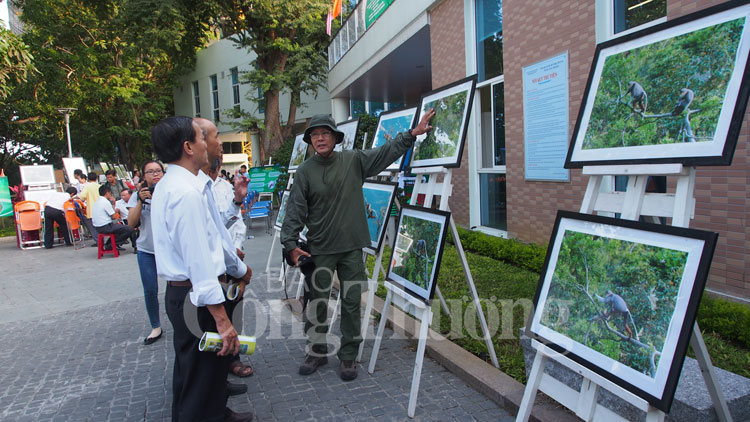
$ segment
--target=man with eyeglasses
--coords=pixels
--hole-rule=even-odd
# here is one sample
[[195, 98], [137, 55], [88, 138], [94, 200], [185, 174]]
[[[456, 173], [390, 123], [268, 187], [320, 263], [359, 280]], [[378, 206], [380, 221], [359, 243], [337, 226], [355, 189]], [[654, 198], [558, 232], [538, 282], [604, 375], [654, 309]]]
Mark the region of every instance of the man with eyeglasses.
[[[284, 250], [289, 252], [293, 262], [298, 265], [300, 256], [312, 256], [316, 269], [310, 281], [309, 301], [305, 310], [305, 332], [308, 338], [308, 352], [298, 372], [302, 375], [308, 375], [327, 362], [328, 349], [326, 340], [328, 299], [330, 295], [333, 271], [337, 272], [341, 285], [341, 345], [337, 354], [340, 361], [340, 378], [346, 382], [357, 378], [357, 368], [354, 362], [361, 339], [360, 301], [362, 292], [367, 290], [367, 279], [362, 258], [362, 248], [371, 245], [366, 218], [362, 186], [366, 178], [377, 175], [395, 161], [411, 147], [416, 137], [430, 130], [429, 122], [435, 113], [430, 108], [415, 128], [400, 134], [382, 146], [375, 149], [334, 151], [335, 146], [343, 141], [344, 133], [338, 130], [332, 116], [318, 115], [313, 117], [303, 136], [304, 141], [313, 147], [315, 155], [301, 164], [295, 175], [281, 233], [281, 240]], [[306, 225], [309, 229], [306, 235], [310, 254], [298, 247], [299, 234]]]

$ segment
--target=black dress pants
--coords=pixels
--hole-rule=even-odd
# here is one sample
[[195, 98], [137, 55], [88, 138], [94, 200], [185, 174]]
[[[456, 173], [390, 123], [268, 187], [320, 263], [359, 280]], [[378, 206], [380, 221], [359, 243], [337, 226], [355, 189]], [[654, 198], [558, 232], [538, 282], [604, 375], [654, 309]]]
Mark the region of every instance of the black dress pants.
[[95, 227], [97, 234], [115, 234], [116, 238], [116, 242], [118, 246], [122, 245], [128, 242], [131, 236], [134, 232], [133, 228], [129, 226], [117, 223], [110, 223], [104, 226]]
[[210, 331], [217, 332], [215, 321], [206, 307], [195, 307], [188, 298], [190, 287], [176, 287], [168, 284], [165, 296], [166, 311], [173, 328], [175, 359], [173, 375], [173, 385], [172, 422], [201, 421], [223, 421], [227, 400], [226, 380], [228, 372], [228, 359], [213, 352], [202, 352], [198, 350], [201, 332], [191, 332], [190, 327], [195, 331]]
[[49, 206], [45, 206], [44, 213], [45, 224], [44, 243], [45, 248], [52, 248], [54, 241], [54, 222], [57, 222], [62, 232], [66, 244], [71, 246], [71, 240], [69, 234], [64, 212], [58, 209]]

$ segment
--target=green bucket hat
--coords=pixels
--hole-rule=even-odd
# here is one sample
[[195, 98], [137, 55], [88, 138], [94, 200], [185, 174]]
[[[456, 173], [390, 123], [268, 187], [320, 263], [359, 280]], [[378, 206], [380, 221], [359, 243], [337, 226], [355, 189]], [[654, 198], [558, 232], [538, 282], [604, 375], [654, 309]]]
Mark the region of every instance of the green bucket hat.
[[336, 143], [338, 144], [342, 142], [344, 138], [344, 133], [338, 130], [334, 120], [330, 115], [320, 114], [312, 117], [310, 123], [308, 127], [304, 133], [303, 139], [307, 144], [311, 144], [311, 138], [310, 133], [314, 128], [319, 127], [327, 127], [335, 134], [337, 138]]

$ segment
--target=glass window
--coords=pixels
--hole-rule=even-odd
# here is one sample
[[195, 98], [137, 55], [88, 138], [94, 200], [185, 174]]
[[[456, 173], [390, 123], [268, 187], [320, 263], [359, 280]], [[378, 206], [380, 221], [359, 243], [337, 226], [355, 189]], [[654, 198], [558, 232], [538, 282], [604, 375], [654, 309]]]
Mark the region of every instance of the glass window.
[[218, 84], [217, 75], [213, 74], [210, 78], [211, 84], [212, 100], [212, 104], [214, 121], [216, 122], [220, 121], [219, 102], [218, 88]]
[[614, 32], [616, 34], [666, 16], [667, 8], [666, 0], [613, 0]]
[[194, 101], [194, 113], [195, 117], [200, 117], [200, 107], [199, 86], [198, 81], [193, 81], [192, 85], [193, 89]]
[[238, 68], [234, 68], [230, 69], [231, 75], [232, 86], [233, 96], [233, 105], [239, 105], [240, 101], [239, 79], [238, 72]]
[[499, 83], [492, 86], [492, 98], [493, 132], [493, 155], [494, 165], [506, 165], [505, 130], [504, 101], [504, 83]]
[[478, 79], [480, 82], [503, 74], [502, 12], [502, 0], [476, 0], [477, 62], [477, 67]]
[[363, 115], [367, 114], [366, 109], [365, 102], [360, 100], [351, 100], [350, 105], [351, 114], [352, 118], [356, 118]]
[[501, 173], [479, 173], [481, 198], [481, 225], [487, 227], [499, 230], [507, 231], [507, 216], [506, 193], [506, 175]]
[[262, 114], [263, 113], [265, 112], [265, 105], [264, 94], [261, 88], [257, 88], [258, 104], [258, 112]]
[[389, 102], [388, 105], [388, 110], [394, 110], [398, 109], [406, 107], [404, 106], [406, 105], [402, 102]]
[[369, 102], [369, 114], [373, 116], [378, 116], [385, 110], [385, 106], [384, 102], [371, 102], [373, 101]]

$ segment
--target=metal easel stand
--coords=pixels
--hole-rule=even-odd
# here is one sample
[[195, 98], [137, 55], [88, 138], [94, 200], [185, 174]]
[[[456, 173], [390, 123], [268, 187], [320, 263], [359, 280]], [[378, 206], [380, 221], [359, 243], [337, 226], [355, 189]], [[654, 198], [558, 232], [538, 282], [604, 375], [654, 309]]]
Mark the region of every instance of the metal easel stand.
[[[274, 235], [272, 239], [272, 243], [269, 251], [269, 255], [267, 261], [265, 272], [270, 282], [270, 277], [271, 265], [277, 240], [278, 240], [280, 244], [280, 229], [275, 227], [274, 228]], [[286, 190], [288, 190], [292, 187], [295, 171], [293, 170], [289, 172], [289, 178], [287, 183]], [[279, 275], [278, 280], [280, 283], [283, 279], [283, 263], [279, 267]], [[300, 296], [298, 291], [297, 298]]]
[[[612, 212], [621, 213], [623, 219], [637, 220], [641, 216], [672, 218], [672, 226], [688, 227], [694, 211], [695, 167], [685, 167], [681, 164], [647, 164], [622, 166], [585, 166], [582, 174], [590, 176], [580, 212], [590, 214], [597, 212]], [[576, 413], [584, 421], [625, 421], [627, 420], [597, 403], [599, 386], [604, 388], [646, 413], [647, 422], [665, 421], [665, 414], [642, 399], [536, 341], [531, 341], [536, 353], [516, 421], [525, 421], [529, 419], [537, 391], [541, 391]], [[719, 419], [723, 422], [732, 421], [726, 401], [720, 389], [711, 361], [699, 328], [696, 321], [690, 342], [695, 354]], [[584, 376], [580, 391], [575, 390], [544, 372], [545, 363], [551, 359]], [[677, 186], [674, 194], [645, 193], [648, 176], [677, 176]], [[627, 192], [600, 192], [604, 176], [629, 176]]]

